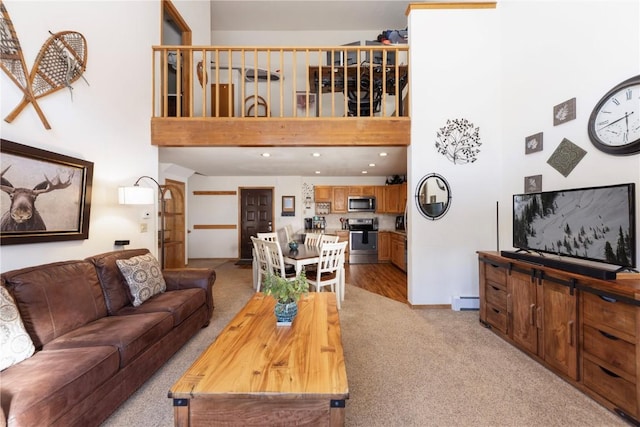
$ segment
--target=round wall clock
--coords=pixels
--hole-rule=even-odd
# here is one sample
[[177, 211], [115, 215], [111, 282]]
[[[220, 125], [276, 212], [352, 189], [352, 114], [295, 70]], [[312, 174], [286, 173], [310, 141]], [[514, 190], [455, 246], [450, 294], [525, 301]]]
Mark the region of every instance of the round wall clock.
[[626, 155], [640, 152], [640, 74], [620, 83], [605, 94], [596, 105], [591, 114], [588, 124], [588, 135], [594, 145], [600, 150], [606, 153], [616, 155]]

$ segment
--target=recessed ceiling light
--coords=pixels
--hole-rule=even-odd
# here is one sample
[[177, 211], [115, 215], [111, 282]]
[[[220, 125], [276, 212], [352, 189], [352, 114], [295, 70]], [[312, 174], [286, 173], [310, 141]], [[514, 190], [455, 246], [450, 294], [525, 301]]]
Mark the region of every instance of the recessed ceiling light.
[[315, 174], [320, 174], [321, 172], [317, 170], [316, 169]]
[[381, 157], [383, 157], [387, 156], [387, 153], [386, 152], [383, 152], [379, 153], [380, 158]]
[[367, 166], [371, 167], [375, 167], [375, 163], [371, 163]]
[[361, 171], [362, 174], [366, 174], [369, 173], [365, 170]]
[[320, 153], [315, 152], [311, 154], [313, 155], [311, 156], [316, 157], [320, 157]]
[[261, 156], [264, 157], [270, 157], [270, 153], [266, 152], [264, 153], [262, 153]]

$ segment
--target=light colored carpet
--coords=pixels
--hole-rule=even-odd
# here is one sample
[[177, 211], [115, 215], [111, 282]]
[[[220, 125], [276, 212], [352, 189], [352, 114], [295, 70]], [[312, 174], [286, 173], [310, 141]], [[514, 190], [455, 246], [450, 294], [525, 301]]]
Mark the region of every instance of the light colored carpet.
[[[626, 426], [625, 422], [515, 348], [505, 342], [479, 324], [477, 311], [457, 312], [444, 309], [411, 309], [406, 305], [348, 285], [340, 316], [350, 394], [346, 411], [346, 426]], [[211, 324], [196, 335], [157, 373], [104, 423], [105, 427], [145, 426], [156, 427], [173, 425], [172, 405], [166, 394], [172, 385], [242, 307], [254, 292], [251, 286], [251, 269], [226, 262], [216, 266], [217, 278], [214, 288], [214, 312]]]

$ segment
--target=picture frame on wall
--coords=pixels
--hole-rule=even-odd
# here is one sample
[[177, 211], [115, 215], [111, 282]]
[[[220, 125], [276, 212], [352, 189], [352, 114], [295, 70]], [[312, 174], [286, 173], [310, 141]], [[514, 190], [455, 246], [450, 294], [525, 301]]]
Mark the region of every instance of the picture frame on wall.
[[303, 91], [296, 91], [296, 117], [317, 117], [316, 93], [309, 92]]
[[553, 125], [556, 126], [575, 119], [576, 117], [576, 99], [575, 97], [557, 105], [553, 107]]
[[531, 176], [524, 177], [524, 193], [537, 193], [542, 191], [542, 175], [535, 175]]
[[93, 171], [93, 162], [88, 161], [0, 139], [0, 169], [2, 176], [0, 199], [0, 244], [4, 245], [88, 239]]
[[295, 196], [282, 196], [282, 216], [295, 216]]
[[525, 139], [525, 153], [526, 155], [541, 151], [543, 150], [543, 132], [540, 132], [533, 135], [527, 136]]

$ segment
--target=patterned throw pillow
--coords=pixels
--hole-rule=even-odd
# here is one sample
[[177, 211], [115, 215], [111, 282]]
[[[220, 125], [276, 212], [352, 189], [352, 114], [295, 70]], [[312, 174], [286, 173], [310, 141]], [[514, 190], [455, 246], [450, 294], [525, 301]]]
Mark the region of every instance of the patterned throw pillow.
[[32, 341], [25, 329], [15, 302], [9, 292], [4, 286], [0, 286], [0, 371], [5, 369], [26, 359], [33, 355], [35, 349]]
[[145, 301], [155, 295], [166, 291], [166, 284], [161, 271], [159, 263], [151, 253], [134, 257], [127, 259], [115, 260], [126, 281], [134, 298], [133, 306], [137, 307]]

